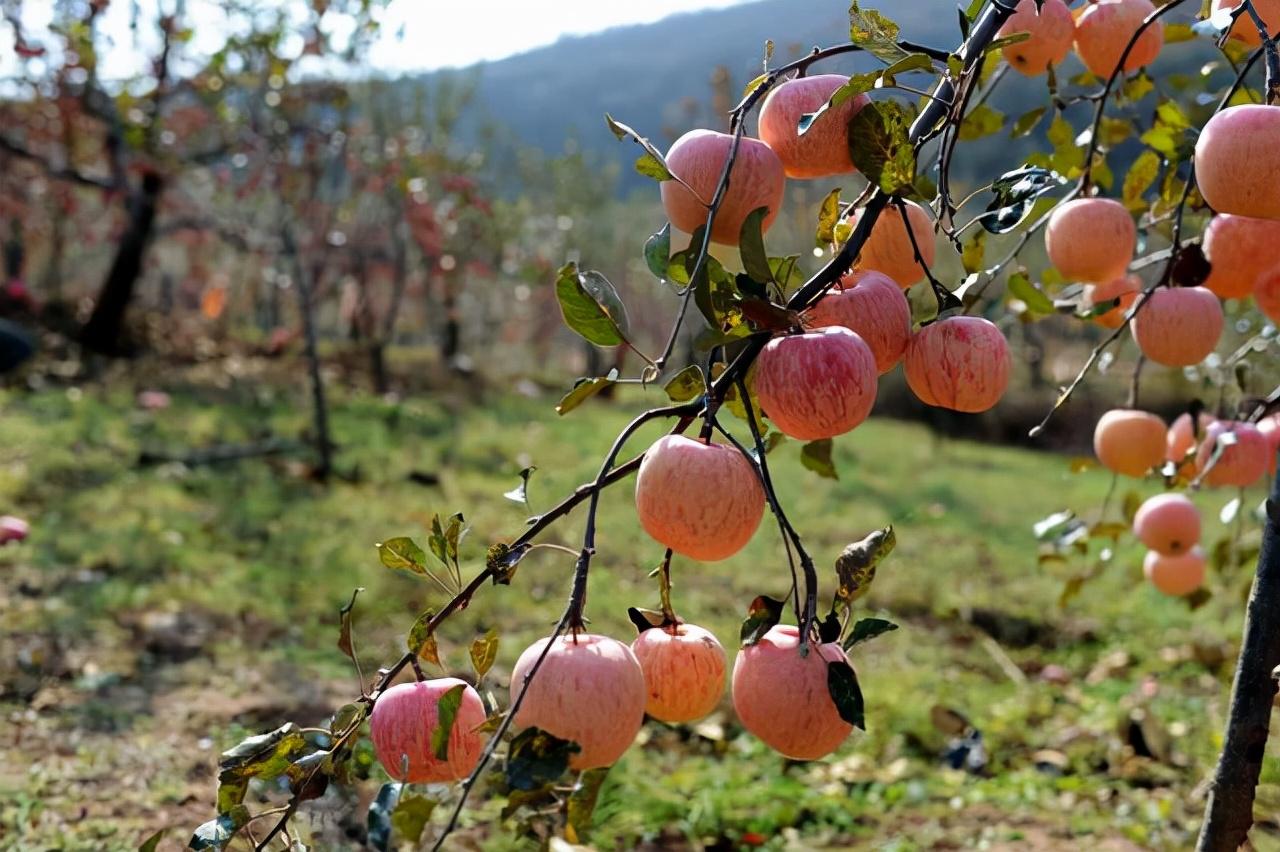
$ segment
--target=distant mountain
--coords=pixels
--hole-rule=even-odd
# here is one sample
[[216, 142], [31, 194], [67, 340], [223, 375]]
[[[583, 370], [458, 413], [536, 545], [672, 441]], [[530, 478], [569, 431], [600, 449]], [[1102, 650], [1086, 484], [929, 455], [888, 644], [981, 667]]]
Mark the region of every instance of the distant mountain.
[[[724, 128], [725, 96], [736, 102], [746, 83], [761, 72], [766, 40], [774, 40], [773, 68], [814, 48], [848, 41], [848, 0], [758, 0], [724, 8], [680, 14], [649, 24], [620, 27], [585, 36], [566, 37], [552, 45], [472, 68], [405, 78], [410, 91], [441, 75], [456, 75], [476, 82], [476, 102], [463, 123], [462, 134], [474, 139], [484, 125], [504, 125], [520, 143], [553, 155], [579, 148], [621, 165], [620, 192], [648, 184], [629, 167], [639, 151], [632, 143], [617, 141], [604, 125], [606, 111], [646, 135], [664, 150], [682, 132], [697, 126]], [[945, 49], [954, 49], [960, 41], [956, 0], [864, 0], [863, 6], [878, 6], [900, 24], [903, 38]], [[1044, 149], [1043, 126], [1037, 135], [1012, 141], [1004, 133], [967, 145], [954, 176], [961, 186], [971, 177], [985, 181], [1018, 164], [1031, 151]], [[1043, 78], [1024, 78], [1012, 72], [989, 103], [1013, 118], [1048, 101]], [[1188, 55], [1185, 45], [1160, 62], [1159, 74], [1177, 68], [1196, 68], [1214, 52], [1207, 42]], [[823, 61], [819, 71], [851, 73], [877, 67], [869, 57], [855, 54]], [[1070, 113], [1077, 126], [1083, 125], [1089, 106], [1081, 104]], [[1082, 69], [1072, 58], [1059, 76], [1064, 81]], [[721, 67], [721, 104], [713, 108], [717, 88], [712, 78]], [[910, 80], [923, 87], [932, 84], [930, 76]]]
[[[639, 152], [633, 144], [617, 142], [603, 123], [606, 112], [649, 136], [662, 148], [693, 126], [719, 126], [725, 119], [712, 114], [713, 73], [723, 65], [730, 79], [725, 89], [736, 101], [747, 82], [761, 73], [766, 39], [775, 41], [774, 67], [816, 47], [848, 41], [848, 0], [760, 0], [719, 9], [679, 14], [654, 23], [613, 28], [596, 34], [563, 38], [555, 44], [469, 69], [434, 73], [478, 77], [477, 109], [470, 117], [472, 131], [486, 119], [511, 127], [523, 143], [555, 155], [576, 144], [627, 164], [625, 186], [641, 186], [645, 181], [628, 168]], [[887, 0], [882, 5], [903, 27], [904, 37], [949, 48], [960, 41], [956, 13], [949, 0]], [[849, 73], [874, 67], [868, 57], [842, 57], [822, 63], [820, 70]]]

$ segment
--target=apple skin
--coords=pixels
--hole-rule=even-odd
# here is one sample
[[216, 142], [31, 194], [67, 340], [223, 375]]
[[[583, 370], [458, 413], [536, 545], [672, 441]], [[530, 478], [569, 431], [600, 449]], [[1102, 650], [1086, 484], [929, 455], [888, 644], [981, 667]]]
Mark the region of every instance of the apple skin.
[[[476, 729], [485, 723], [486, 715], [480, 696], [474, 688], [457, 678], [445, 677], [418, 682], [398, 684], [389, 688], [379, 696], [370, 715], [370, 737], [379, 761], [392, 778], [410, 783], [434, 783], [454, 781], [468, 776], [478, 762], [485, 741]], [[432, 747], [432, 734], [438, 726], [438, 703], [447, 691], [459, 685], [464, 687], [460, 704], [449, 737], [446, 760], [436, 759]], [[403, 773], [405, 756], [408, 760], [408, 774]]]
[[1045, 0], [1038, 13], [1035, 0], [1019, 0], [1016, 10], [999, 32], [1000, 37], [1026, 32], [1030, 34], [1030, 39], [1002, 48], [1003, 57], [1013, 69], [1027, 76], [1035, 76], [1045, 73], [1050, 65], [1059, 65], [1071, 50], [1075, 33], [1075, 23], [1071, 12], [1063, 0]]
[[711, 632], [697, 625], [683, 623], [669, 627], [644, 630], [632, 643], [631, 648], [643, 670], [647, 692], [646, 713], [661, 721], [671, 723], [694, 721], [705, 717], [716, 708], [724, 691], [727, 666], [727, 659], [724, 648]]
[[1274, 323], [1280, 324], [1280, 267], [1274, 267], [1257, 276], [1252, 293], [1257, 307], [1264, 315]]
[[[732, 135], [706, 130], [692, 130], [680, 137], [667, 152], [666, 159], [669, 172], [685, 181], [698, 195], [676, 180], [664, 180], [660, 186], [661, 199], [672, 226], [689, 234], [706, 223], [708, 208], [704, 205], [713, 199], [732, 144]], [[730, 175], [730, 182], [712, 228], [711, 241], [725, 245], [738, 246], [742, 226], [748, 215], [761, 206], [769, 209], [762, 222], [762, 231], [768, 231], [782, 206], [785, 187], [785, 175], [782, 162], [770, 147], [761, 140], [743, 136]]]
[[862, 338], [843, 326], [831, 326], [806, 333], [772, 338], [760, 353], [755, 366], [754, 391], [761, 407], [779, 430], [797, 440], [812, 441], [845, 434], [863, 422], [870, 413], [876, 398], [878, 374], [874, 355]]
[[1206, 412], [1200, 412], [1198, 419], [1198, 430], [1193, 430], [1191, 417], [1189, 413], [1184, 412], [1171, 423], [1168, 432], [1166, 442], [1166, 460], [1180, 464], [1185, 461], [1188, 453], [1198, 446], [1199, 442], [1209, 425], [1215, 422], [1215, 418]]
[[1093, 441], [1095, 454], [1101, 464], [1112, 472], [1129, 477], [1142, 478], [1152, 469], [1160, 467], [1166, 457], [1168, 430], [1165, 423], [1159, 416], [1149, 412], [1132, 409], [1114, 409], [1105, 413], [1096, 424]]
[[[576, 636], [559, 636], [532, 679], [513, 721], [523, 727], [537, 727], [557, 737], [577, 743], [581, 750], [570, 758], [570, 768], [580, 770], [609, 766], [616, 762], [633, 742], [643, 722], [647, 695], [643, 671], [630, 647], [616, 639], [594, 634], [581, 633]], [[529, 646], [520, 656], [512, 672], [510, 687], [512, 707], [525, 680], [549, 639], [544, 638]]]
[[799, 630], [793, 625], [775, 625], [755, 644], [741, 649], [736, 658], [732, 679], [732, 693], [734, 708], [744, 728], [783, 755], [794, 760], [816, 760], [834, 752], [854, 729], [842, 719], [829, 692], [827, 668], [829, 662], [848, 660], [838, 643], [811, 645], [807, 658], [799, 655]]
[[1011, 362], [1007, 341], [1002, 333], [992, 322], [979, 317], [955, 316], [924, 326], [911, 339], [904, 360], [904, 369], [909, 387], [921, 401], [929, 405], [969, 413], [986, 411], [996, 405], [1007, 389]]
[[1045, 230], [1045, 245], [1050, 261], [1066, 279], [1083, 282], [1104, 283], [1124, 277], [1135, 250], [1137, 234], [1132, 216], [1120, 202], [1106, 198], [1084, 198], [1069, 201], [1056, 207], [1051, 214]]
[[[1155, 12], [1155, 6], [1148, 0], [1101, 0], [1080, 8], [1076, 17], [1074, 46], [1077, 54], [1091, 73], [1105, 81], [1115, 70], [1126, 48], [1146, 17]], [[1158, 20], [1144, 31], [1130, 51], [1123, 68], [1124, 73], [1130, 73], [1154, 61], [1163, 46], [1163, 25]]]
[[1140, 306], [1130, 324], [1130, 331], [1139, 348], [1148, 359], [1163, 366], [1182, 367], [1196, 365], [1215, 350], [1225, 325], [1224, 315], [1218, 297], [1204, 287], [1156, 289], [1147, 298], [1147, 303]]
[[1179, 597], [1188, 595], [1203, 585], [1205, 574], [1205, 558], [1202, 550], [1198, 545], [1181, 555], [1175, 556], [1163, 555], [1153, 550], [1148, 552], [1144, 559], [1144, 573], [1148, 580], [1162, 593], [1170, 596]]
[[[1261, 45], [1261, 38], [1250, 14], [1244, 13], [1234, 22], [1228, 33], [1229, 38], [1239, 41], [1249, 47], [1255, 48]], [[1280, 26], [1280, 0], [1253, 0], [1253, 5], [1269, 32], [1274, 34]], [[1212, 9], [1213, 13], [1226, 9], [1232, 9], [1240, 4], [1234, 0], [1214, 0]]]
[[1221, 436], [1227, 433], [1235, 434], [1235, 443], [1224, 447], [1221, 457], [1204, 475], [1204, 483], [1212, 487], [1227, 486], [1248, 487], [1263, 477], [1274, 458], [1269, 438], [1254, 424], [1245, 422], [1217, 421], [1208, 427], [1196, 455], [1197, 470], [1205, 471]]
[[[925, 270], [916, 259], [912, 238], [913, 235], [925, 265], [931, 267], [936, 259], [936, 246], [932, 220], [922, 207], [914, 202], [906, 201], [905, 207], [911, 230], [909, 234], [897, 209], [890, 208], [883, 211], [876, 220], [855, 264], [857, 269], [877, 271], [889, 277], [905, 290], [925, 278]], [[860, 208], [851, 214], [848, 221], [855, 229], [862, 214]]]
[[706, 443], [680, 435], [667, 435], [657, 440], [646, 453], [637, 475], [635, 495], [637, 510], [642, 527], [659, 543], [683, 555], [699, 561], [712, 562], [728, 558], [742, 549], [756, 532], [765, 510], [765, 495], [755, 468], [736, 448], [722, 444]]
[[1280, 220], [1280, 184], [1274, 177], [1280, 173], [1280, 107], [1251, 104], [1242, 104], [1222, 110], [1207, 121], [1197, 140], [1195, 148], [1196, 183], [1207, 204], [1218, 212], [1262, 219]]
[[1142, 503], [1134, 517], [1133, 530], [1136, 537], [1151, 550], [1167, 556], [1177, 556], [1185, 553], [1199, 543], [1201, 534], [1201, 517], [1199, 511], [1188, 497], [1179, 493], [1164, 493], [1152, 497]]
[[1227, 214], [1219, 214], [1210, 221], [1203, 234], [1203, 250], [1212, 270], [1202, 285], [1222, 299], [1243, 299], [1253, 295], [1259, 278], [1276, 264], [1275, 247], [1280, 244], [1280, 221]]
[[902, 360], [911, 337], [911, 308], [903, 292], [892, 279], [881, 273], [868, 270], [851, 272], [841, 279], [842, 288], [826, 295], [804, 313], [803, 321], [807, 329], [841, 325], [859, 335], [872, 351], [878, 372], [883, 376]]
[[803, 115], [816, 113], [830, 98], [835, 91], [848, 82], [846, 76], [829, 74], [806, 76], [786, 81], [774, 87], [765, 98], [759, 113], [759, 136], [778, 156], [788, 177], [802, 179], [831, 177], [856, 171], [849, 152], [847, 128], [852, 117], [870, 102], [865, 94], [857, 95], [825, 114], [803, 135], [798, 134], [798, 125]]

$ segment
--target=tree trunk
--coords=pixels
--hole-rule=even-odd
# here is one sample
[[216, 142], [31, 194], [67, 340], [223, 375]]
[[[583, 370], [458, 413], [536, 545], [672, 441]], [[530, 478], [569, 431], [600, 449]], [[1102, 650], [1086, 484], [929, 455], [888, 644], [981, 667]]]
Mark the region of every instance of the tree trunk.
[[1280, 664], [1280, 480], [1278, 476], [1266, 505], [1267, 518], [1254, 582], [1247, 609], [1243, 641], [1237, 664], [1223, 749], [1216, 770], [1197, 847], [1198, 852], [1234, 852], [1246, 843], [1253, 821], [1253, 804], [1269, 732], [1273, 703], [1277, 690], [1275, 671]]
[[441, 351], [443, 361], [451, 366], [460, 351], [460, 324], [455, 294], [451, 283], [446, 280], [443, 287], [443, 304], [445, 319]]
[[304, 339], [304, 352], [307, 363], [312, 396], [314, 437], [318, 461], [314, 473], [317, 479], [322, 482], [327, 481], [332, 471], [332, 445], [328, 418], [326, 394], [318, 351], [317, 336], [314, 319], [313, 290], [313, 279], [306, 265], [299, 256], [291, 231], [286, 227], [282, 234], [285, 251], [293, 262], [296, 275], [295, 289], [298, 295]]
[[385, 361], [385, 343], [380, 339], [375, 339], [370, 342], [368, 348], [371, 376], [375, 393], [383, 395], [389, 391], [389, 384]]
[[107, 276], [100, 290], [91, 316], [81, 331], [80, 340], [85, 347], [100, 354], [115, 355], [122, 353], [122, 333], [126, 311], [134, 293], [136, 283], [142, 271], [144, 256], [153, 228], [157, 208], [163, 189], [163, 180], [158, 173], [148, 172], [143, 178], [139, 189], [131, 194], [127, 208], [129, 221]]

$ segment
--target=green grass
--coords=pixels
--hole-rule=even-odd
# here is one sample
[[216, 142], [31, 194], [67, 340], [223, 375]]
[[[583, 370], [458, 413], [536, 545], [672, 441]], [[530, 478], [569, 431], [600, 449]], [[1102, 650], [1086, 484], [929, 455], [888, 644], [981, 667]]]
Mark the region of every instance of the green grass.
[[[463, 545], [464, 573], [478, 571], [487, 544], [517, 536], [529, 511], [503, 497], [525, 465], [537, 465], [528, 494], [537, 513], [594, 473], [614, 434], [641, 406], [661, 402], [656, 391], [588, 405], [557, 419], [550, 401], [492, 394], [479, 405], [445, 393], [397, 402], [339, 392], [333, 414], [342, 478], [326, 489], [304, 478], [290, 459], [253, 460], [222, 467], [135, 466], [138, 451], [297, 434], [307, 426], [295, 391], [237, 382], [222, 390], [170, 376], [171, 409], [139, 412], [123, 383], [0, 395], [0, 510], [32, 519], [32, 540], [0, 551], [5, 613], [4, 711], [19, 732], [0, 765], [0, 847], [81, 849], [134, 848], [151, 829], [174, 825], [169, 848], [212, 813], [217, 751], [244, 735], [294, 719], [315, 725], [356, 690], [349, 662], [335, 649], [337, 610], [359, 585], [355, 638], [365, 674], [398, 657], [412, 619], [444, 598], [439, 589], [381, 568], [372, 543], [399, 534], [423, 539], [432, 513], [464, 512], [471, 531]], [[686, 730], [653, 724], [608, 777], [590, 840], [600, 848], [737, 848], [741, 846], [915, 849], [949, 844], [1071, 849], [1105, 840], [1173, 850], [1189, 844], [1202, 803], [1192, 796], [1217, 751], [1246, 578], [1240, 571], [1210, 578], [1215, 596], [1199, 610], [1160, 596], [1141, 581], [1139, 549], [1123, 541], [1110, 565], [1063, 610], [1056, 603], [1065, 579], [1090, 563], [1039, 563], [1031, 524], [1064, 507], [1096, 516], [1111, 480], [1096, 470], [1073, 475], [1065, 458], [939, 438], [918, 425], [875, 419], [836, 443], [840, 481], [821, 479], [798, 463], [798, 444], [786, 442], [770, 456], [783, 501], [831, 587], [831, 563], [843, 545], [892, 522], [899, 542], [860, 607], [903, 626], [853, 653], [867, 703], [867, 728], [827, 762], [789, 766], [739, 729], [726, 703], [709, 724]], [[546, 631], [563, 606], [573, 557], [548, 548], [526, 558], [510, 587], [488, 587], [440, 635], [445, 663], [464, 670], [470, 639], [492, 626], [502, 632], [495, 691], [524, 645]], [[720, 564], [674, 564], [674, 603], [683, 616], [710, 628], [731, 646], [748, 603], [756, 594], [785, 595], [791, 582], [775, 527], [768, 519], [745, 552]], [[662, 551], [637, 528], [627, 482], [604, 495], [587, 611], [595, 631], [631, 637], [626, 607], [657, 604], [652, 570]], [[930, 721], [935, 704], [956, 709], [983, 731], [991, 762], [982, 777], [940, 767], [946, 737]], [[320, 848], [345, 848], [363, 820], [353, 798], [333, 794], [303, 810], [331, 818], [299, 823]], [[496, 825], [501, 802], [477, 802], [466, 824], [488, 849], [527, 848], [531, 843]], [[1141, 709], [1157, 758], [1134, 756], [1126, 720]], [[576, 547], [583, 520], [579, 510], [542, 539]], [[1227, 496], [1205, 495], [1208, 543], [1226, 534], [1214, 517]], [[1067, 670], [1069, 685], [1045, 683], [1036, 673], [1050, 662]], [[409, 482], [411, 470], [439, 475], [438, 487]], [[657, 424], [632, 441], [636, 453], [662, 430]], [[1277, 785], [1280, 761], [1268, 760], [1263, 782]], [[1045, 771], [1043, 749], [1056, 753], [1061, 770]]]

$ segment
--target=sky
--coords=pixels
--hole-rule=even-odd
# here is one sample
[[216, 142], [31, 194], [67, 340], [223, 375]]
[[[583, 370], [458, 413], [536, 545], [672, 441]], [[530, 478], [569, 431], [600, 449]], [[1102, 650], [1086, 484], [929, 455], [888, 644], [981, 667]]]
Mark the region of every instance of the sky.
[[[392, 0], [381, 14], [381, 36], [364, 63], [369, 69], [390, 74], [463, 66], [498, 59], [552, 43], [563, 36], [587, 34], [619, 25], [649, 23], [675, 13], [730, 6], [749, 0], [645, 0], [631, 3], [620, 0]], [[127, 79], [145, 71], [147, 60], [155, 51], [153, 26], [134, 30], [131, 25], [135, 15], [148, 22], [156, 20], [157, 6], [170, 10], [174, 0], [113, 0], [101, 17], [99, 31], [105, 42], [98, 67], [104, 79]], [[218, 50], [228, 25], [219, 0], [189, 0], [185, 3], [187, 22], [194, 34], [190, 47], [197, 54]], [[30, 0], [19, 5], [27, 40], [51, 47], [60, 42], [49, 30], [54, 4], [49, 0]], [[0, 21], [0, 81], [19, 73], [8, 24]], [[340, 46], [343, 34], [343, 20], [331, 12], [325, 19]], [[303, 12], [306, 0], [285, 0], [277, 5]], [[303, 40], [298, 36], [296, 47], [300, 53]]]
[[[396, 70], [420, 70], [467, 65], [483, 60], [492, 60], [551, 43], [564, 35], [586, 34], [619, 25], [652, 22], [675, 13], [734, 5], [743, 0], [645, 0], [636, 3], [619, 0], [394, 0], [382, 25], [388, 36], [381, 50], [374, 50], [377, 65]], [[403, 25], [404, 39], [397, 44], [392, 35]]]

